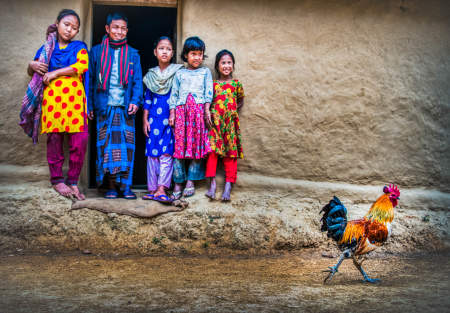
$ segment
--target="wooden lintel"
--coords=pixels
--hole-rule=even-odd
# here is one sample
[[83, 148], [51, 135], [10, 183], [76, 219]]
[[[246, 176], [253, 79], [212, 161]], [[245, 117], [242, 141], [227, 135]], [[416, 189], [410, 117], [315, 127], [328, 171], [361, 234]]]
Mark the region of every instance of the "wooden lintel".
[[177, 0], [92, 0], [93, 5], [94, 4], [105, 5], [115, 5], [136, 6], [145, 6], [166, 7], [177, 7]]

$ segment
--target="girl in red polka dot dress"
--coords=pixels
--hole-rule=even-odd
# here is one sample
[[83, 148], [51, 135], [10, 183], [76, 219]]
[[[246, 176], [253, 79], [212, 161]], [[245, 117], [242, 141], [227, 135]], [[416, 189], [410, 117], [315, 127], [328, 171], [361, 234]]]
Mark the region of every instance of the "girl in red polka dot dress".
[[[43, 76], [42, 81], [46, 86], [43, 92], [41, 123], [41, 133], [47, 133], [47, 156], [53, 188], [62, 195], [68, 197], [74, 196], [81, 201], [86, 197], [79, 191], [77, 185], [84, 159], [88, 140], [87, 123], [88, 111], [85, 90], [86, 80], [89, 75], [84, 75], [88, 70], [89, 60], [86, 43], [79, 41], [72, 41], [79, 31], [80, 19], [76, 12], [65, 9], [59, 13], [56, 24], [50, 26], [48, 33], [55, 32], [54, 45], [49, 53], [49, 64], [37, 61], [42, 53], [47, 53], [42, 46], [36, 54], [34, 61], [30, 62], [28, 70], [30, 76], [35, 72]], [[66, 181], [63, 175], [62, 168], [64, 161], [63, 143], [65, 134], [68, 138], [70, 155], [69, 160], [69, 168]]]

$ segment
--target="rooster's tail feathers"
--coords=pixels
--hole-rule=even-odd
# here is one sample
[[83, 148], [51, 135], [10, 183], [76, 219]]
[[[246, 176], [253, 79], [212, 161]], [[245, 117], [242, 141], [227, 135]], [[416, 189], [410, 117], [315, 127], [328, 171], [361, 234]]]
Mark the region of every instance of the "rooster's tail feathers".
[[332, 200], [328, 204], [324, 206], [320, 212], [321, 214], [323, 211], [323, 215], [321, 219], [322, 222], [321, 231], [327, 231], [328, 237], [332, 237], [335, 241], [339, 241], [342, 237], [346, 227], [347, 223], [347, 209], [335, 195]]

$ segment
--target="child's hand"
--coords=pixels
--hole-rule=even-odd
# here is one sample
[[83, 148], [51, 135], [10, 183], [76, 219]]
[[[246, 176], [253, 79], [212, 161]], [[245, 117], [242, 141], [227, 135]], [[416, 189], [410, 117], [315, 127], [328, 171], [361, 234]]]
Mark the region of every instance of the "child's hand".
[[132, 115], [136, 114], [137, 110], [138, 112], [139, 107], [137, 105], [130, 103], [129, 106], [128, 111], [128, 115]]
[[30, 68], [35, 72], [41, 75], [42, 76], [46, 73], [48, 72], [48, 65], [45, 63], [37, 61], [31, 61], [29, 64]]
[[52, 80], [58, 77], [57, 76], [55, 73], [55, 71], [51, 71], [53, 72], [48, 72], [43, 75], [43, 82], [45, 85], [49, 85]]
[[173, 127], [175, 124], [175, 109], [170, 109], [169, 121], [168, 121], [170, 126]]
[[143, 131], [146, 137], [149, 137], [150, 129], [151, 131], [150, 125], [148, 121], [149, 120], [145, 120], [144, 122], [143, 120]]
[[212, 127], [212, 122], [210, 108], [209, 109], [210, 105], [211, 104], [207, 103], [205, 105], [205, 121], [207, 125], [207, 126], [210, 130]]

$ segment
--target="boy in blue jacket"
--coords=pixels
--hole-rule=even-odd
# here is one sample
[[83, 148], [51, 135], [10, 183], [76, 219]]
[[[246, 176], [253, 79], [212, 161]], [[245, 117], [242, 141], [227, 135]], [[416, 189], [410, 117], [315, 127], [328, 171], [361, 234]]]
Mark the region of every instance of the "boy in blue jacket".
[[90, 120], [96, 115], [97, 121], [97, 133], [96, 144], [97, 148], [96, 175], [97, 184], [101, 185], [105, 181], [108, 187], [105, 197], [111, 199], [121, 196], [127, 199], [136, 199], [136, 195], [131, 191], [135, 146], [135, 115], [142, 101], [142, 73], [138, 51], [127, 44], [128, 21], [126, 17], [119, 13], [114, 13], [107, 16], [106, 34], [103, 38], [102, 43], [93, 47], [90, 54], [90, 91], [89, 98], [94, 110], [90, 112]]

